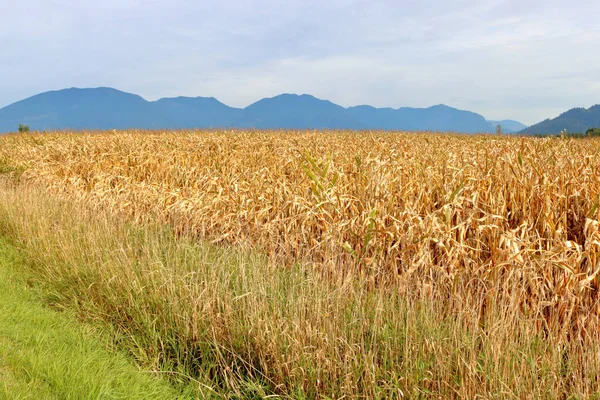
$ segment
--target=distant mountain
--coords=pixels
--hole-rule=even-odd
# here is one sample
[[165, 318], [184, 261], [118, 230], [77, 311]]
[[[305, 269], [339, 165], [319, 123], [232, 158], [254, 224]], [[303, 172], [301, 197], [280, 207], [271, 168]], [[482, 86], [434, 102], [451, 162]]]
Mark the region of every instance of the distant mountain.
[[488, 122], [495, 133], [497, 125], [500, 125], [502, 132], [507, 133], [515, 133], [527, 128], [527, 126], [517, 121], [512, 120], [508, 120], [494, 121], [488, 120]]
[[73, 88], [42, 93], [0, 109], [0, 131], [4, 132], [14, 130], [20, 123], [28, 125], [33, 129], [60, 129], [64, 128], [81, 129], [87, 128], [92, 129], [126, 128], [141, 123], [148, 115], [148, 102], [139, 96], [108, 88], [88, 89], [77, 89]]
[[[318, 99], [310, 95], [283, 94], [272, 98], [263, 99], [243, 109], [229, 107], [214, 98], [194, 97], [164, 98], [150, 103], [139, 96], [108, 88], [82, 89], [72, 88], [39, 94], [0, 109], [0, 132], [15, 131], [20, 124], [28, 125], [33, 130], [76, 129], [116, 129], [139, 128], [157, 129], [239, 127], [249, 128], [326, 129], [365, 129], [451, 131], [470, 133], [495, 131], [495, 126], [480, 115], [472, 112], [459, 110], [443, 105], [426, 108], [375, 108], [367, 105], [345, 108], [326, 100]], [[509, 131], [508, 123], [504, 130]]]
[[405, 107], [397, 109], [385, 108], [378, 109], [370, 106], [363, 105], [361, 106], [351, 107], [347, 109], [355, 118], [370, 128], [390, 130], [399, 129], [405, 130], [450, 131], [470, 133], [479, 132], [492, 132], [485, 118], [478, 114], [472, 112], [459, 110], [443, 105], [438, 105], [427, 108], [411, 108]]
[[84, 89], [71, 88], [43, 93], [18, 102], [0, 109], [0, 132], [12, 131], [20, 124], [28, 125], [32, 130], [73, 129], [115, 129], [138, 128], [185, 128], [226, 126], [237, 110], [227, 106], [212, 98], [188, 98], [182, 97], [161, 99], [155, 102], [148, 102], [139, 96], [108, 88]]
[[179, 97], [175, 98], [165, 98], [149, 103], [153, 111], [153, 115], [147, 115], [145, 121], [140, 121], [134, 127], [147, 127], [148, 121], [154, 120], [154, 126], [162, 128], [196, 128], [219, 127], [228, 126], [233, 119], [239, 114], [240, 109], [230, 107], [220, 102], [214, 98], [198, 97]]
[[263, 99], [256, 102], [245, 108], [234, 122], [235, 126], [260, 128], [323, 129], [328, 128], [351, 129], [364, 129], [369, 127], [357, 120], [344, 108], [329, 101], [318, 99], [310, 95], [283, 94], [275, 97]]
[[591, 128], [600, 128], [600, 105], [596, 105], [588, 109], [582, 108], [575, 108], [565, 112], [553, 119], [548, 119], [524, 129], [521, 133], [534, 134], [558, 134], [565, 129], [572, 134], [577, 132], [584, 133]]

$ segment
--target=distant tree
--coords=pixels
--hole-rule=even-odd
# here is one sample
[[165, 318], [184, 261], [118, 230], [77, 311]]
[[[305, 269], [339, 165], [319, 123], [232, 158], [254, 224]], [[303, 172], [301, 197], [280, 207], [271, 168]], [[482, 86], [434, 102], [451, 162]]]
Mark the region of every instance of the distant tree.
[[30, 129], [28, 125], [20, 124], [19, 125], [18, 131], [21, 133], [25, 133], [30, 131]]
[[586, 136], [591, 136], [593, 137], [600, 136], [600, 128], [591, 128], [586, 131]]
[[502, 134], [502, 128], [500, 124], [499, 123], [496, 127], [496, 134], [498, 134], [498, 135]]

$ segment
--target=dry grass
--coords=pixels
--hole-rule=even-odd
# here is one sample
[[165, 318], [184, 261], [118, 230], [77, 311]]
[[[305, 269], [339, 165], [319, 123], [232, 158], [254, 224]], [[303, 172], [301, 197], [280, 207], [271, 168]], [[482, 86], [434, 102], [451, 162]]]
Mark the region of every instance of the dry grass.
[[[505, 397], [559, 397], [573, 393], [588, 396], [598, 390], [598, 300], [600, 235], [598, 229], [600, 182], [599, 140], [522, 139], [508, 137], [336, 132], [312, 133], [279, 132], [125, 132], [119, 133], [16, 135], [1, 138], [0, 167], [19, 172], [21, 187], [41, 187], [102, 214], [101, 221], [123, 215], [146, 226], [155, 223], [173, 226], [181, 240], [172, 242], [136, 242], [130, 247], [144, 249], [113, 262], [105, 251], [119, 244], [83, 232], [71, 251], [88, 254], [54, 256], [85, 267], [93, 282], [113, 282], [99, 293], [120, 293], [113, 299], [90, 299], [95, 307], [155, 308], [158, 341], [173, 340], [173, 353], [142, 345], [160, 366], [173, 363], [194, 372], [193, 352], [204, 339], [209, 345], [202, 352], [213, 355], [220, 385], [238, 388], [241, 375], [256, 378], [277, 394], [388, 397], [393, 394]], [[260, 262], [234, 261], [236, 274], [250, 270], [254, 278], [234, 286], [211, 262], [179, 262], [161, 268], [159, 275], [134, 271], [157, 262], [168, 263], [158, 254], [174, 245], [173, 255], [189, 254], [176, 246], [192, 246], [192, 237], [260, 252], [268, 258]], [[53, 228], [51, 224], [33, 233], [25, 221], [45, 219], [31, 210], [50, 206], [33, 202], [30, 207], [3, 206], [13, 222], [23, 215], [18, 235], [36, 237]], [[143, 305], [120, 299], [139, 285], [153, 290], [139, 295]], [[118, 311], [107, 309], [102, 311], [121, 324], [150, 318], [118, 316]], [[124, 241], [132, 233], [103, 227], [89, 230], [108, 232]], [[213, 265], [203, 270], [204, 281], [189, 278], [198, 265]], [[209, 341], [200, 327], [209, 322], [214, 328]], [[233, 356], [216, 356], [223, 347]], [[237, 362], [247, 367], [227, 372]], [[198, 301], [204, 292], [212, 302]], [[7, 204], [25, 201], [14, 196]], [[58, 246], [68, 248], [64, 237]]]

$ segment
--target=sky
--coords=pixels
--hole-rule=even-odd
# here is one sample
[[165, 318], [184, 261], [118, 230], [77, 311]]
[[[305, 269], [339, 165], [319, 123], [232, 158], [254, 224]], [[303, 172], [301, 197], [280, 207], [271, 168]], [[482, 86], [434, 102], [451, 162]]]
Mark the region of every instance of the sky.
[[395, 1], [359, 0], [248, 0], [244, 1], [152, 0], [0, 0], [0, 107], [44, 91], [73, 87], [111, 87], [138, 94], [149, 100], [178, 96], [212, 96], [231, 106], [244, 107], [260, 99], [283, 93], [308, 93], [346, 107], [365, 103], [378, 107], [425, 107], [441, 104], [477, 112], [492, 120], [514, 119], [530, 125], [574, 107], [587, 107], [600, 103], [600, 0], [399, 0]]

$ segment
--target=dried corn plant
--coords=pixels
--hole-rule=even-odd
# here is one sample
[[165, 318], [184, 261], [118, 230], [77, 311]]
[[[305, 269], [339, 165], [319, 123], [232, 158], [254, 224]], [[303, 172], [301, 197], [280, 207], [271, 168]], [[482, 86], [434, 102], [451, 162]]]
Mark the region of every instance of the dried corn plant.
[[598, 303], [600, 233], [598, 227], [600, 183], [600, 141], [591, 139], [577, 140], [375, 132], [343, 132], [241, 131], [226, 132], [188, 131], [168, 132], [68, 133], [17, 135], [1, 138], [0, 157], [6, 163], [24, 169], [21, 182], [45, 186], [52, 192], [111, 209], [136, 221], [157, 220], [170, 225], [179, 233], [191, 233], [214, 242], [256, 247], [267, 253], [273, 262], [286, 266], [298, 262], [313, 264], [331, 279], [357, 274], [368, 279], [373, 286], [394, 285], [408, 295], [437, 298], [459, 309], [476, 306], [483, 321], [490, 302], [503, 302], [527, 315], [539, 318], [540, 329], [558, 330], [572, 337], [598, 335], [600, 309]]

